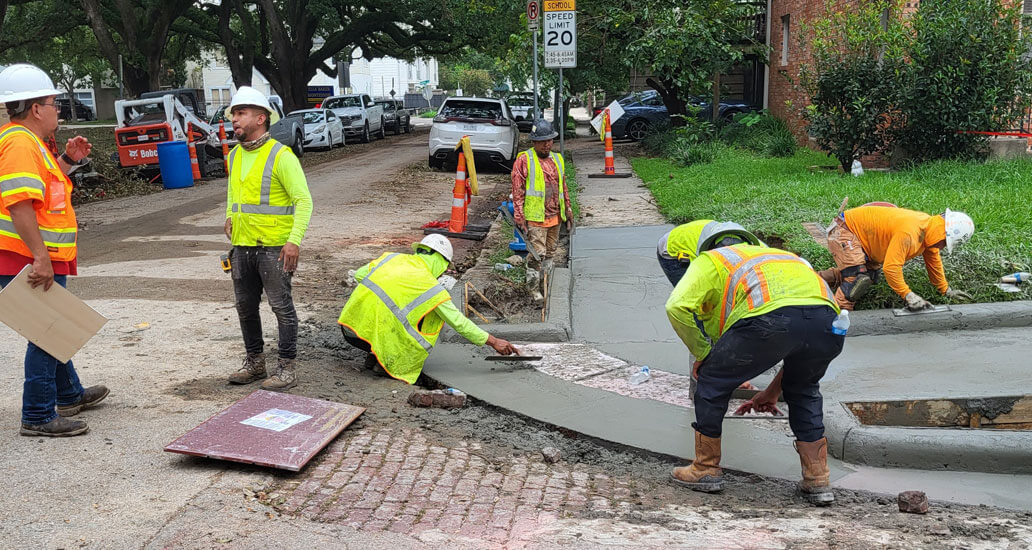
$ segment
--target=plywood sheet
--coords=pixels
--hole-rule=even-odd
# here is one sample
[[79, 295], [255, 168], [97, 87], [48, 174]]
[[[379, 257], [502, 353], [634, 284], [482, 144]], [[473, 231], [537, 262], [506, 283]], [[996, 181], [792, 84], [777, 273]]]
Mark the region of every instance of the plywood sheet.
[[252, 464], [294, 471], [298, 471], [366, 410], [360, 407], [290, 394], [257, 390], [214, 416], [169, 444], [164, 451]]
[[55, 283], [46, 293], [41, 286], [34, 289], [27, 282], [31, 266], [26, 266], [0, 293], [0, 321], [8, 326], [62, 362], [66, 362], [96, 334], [108, 320], [66, 289]]

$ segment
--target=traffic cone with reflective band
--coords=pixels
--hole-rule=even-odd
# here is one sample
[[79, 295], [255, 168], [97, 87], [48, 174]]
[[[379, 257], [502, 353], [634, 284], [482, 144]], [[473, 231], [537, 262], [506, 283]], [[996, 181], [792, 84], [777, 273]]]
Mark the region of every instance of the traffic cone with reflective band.
[[621, 178], [631, 177], [630, 173], [621, 174], [617, 174], [615, 168], [613, 147], [612, 140], [612, 132], [609, 109], [604, 109], [602, 123], [604, 135], [604, 174], [588, 174], [592, 178], [600, 177]]
[[193, 142], [187, 142], [188, 147], [189, 155], [191, 165], [192, 173], [194, 181], [200, 181], [201, 175], [199, 168], [199, 164], [196, 149], [196, 144]]
[[462, 233], [465, 229], [467, 218], [467, 207], [469, 203], [469, 183], [466, 171], [466, 164], [464, 152], [459, 151], [456, 171], [455, 184], [453, 190], [453, 202], [451, 212], [451, 217], [449, 223], [449, 231], [455, 233]]
[[224, 164], [227, 177], [229, 177], [229, 150], [224, 126], [221, 122], [219, 125], [219, 134], [224, 160]]

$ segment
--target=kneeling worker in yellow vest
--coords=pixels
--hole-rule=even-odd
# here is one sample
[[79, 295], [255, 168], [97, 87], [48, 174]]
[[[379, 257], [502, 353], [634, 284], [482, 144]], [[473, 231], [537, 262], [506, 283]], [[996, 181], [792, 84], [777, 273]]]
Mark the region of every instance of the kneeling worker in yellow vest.
[[226, 114], [230, 117], [239, 143], [228, 155], [229, 174], [225, 232], [233, 244], [230, 256], [236, 306], [244, 340], [246, 355], [241, 369], [229, 377], [229, 383], [247, 384], [267, 377], [259, 306], [263, 289], [278, 322], [278, 363], [275, 374], [262, 382], [262, 389], [282, 391], [296, 386], [296, 348], [298, 320], [291, 293], [292, 276], [297, 267], [301, 243], [311, 217], [313, 204], [304, 173], [297, 158], [291, 149], [270, 138], [269, 127], [279, 119], [265, 95], [245, 85], [236, 92]]
[[[834, 333], [832, 325], [840, 311], [828, 286], [804, 260], [786, 251], [741, 243], [704, 252], [693, 261], [667, 301], [666, 308], [672, 326], [696, 359], [693, 369], [698, 381], [695, 393], [695, 458], [690, 466], [673, 469], [672, 480], [691, 489], [706, 492], [719, 492], [724, 483], [720, 466], [722, 424], [732, 393], [739, 385], [783, 361], [784, 366], [768, 387], [752, 399], [752, 408], [771, 411], [782, 389], [789, 408], [789, 421], [801, 460], [803, 480], [798, 487], [811, 502], [824, 505], [833, 501], [827, 464], [827, 441], [824, 435], [822, 404], [819, 382], [831, 361], [841, 352], [845, 337]], [[696, 317], [705, 325], [706, 331], [714, 340], [712, 347], [696, 324]]]
[[442, 235], [432, 234], [412, 246], [415, 254], [385, 253], [356, 272], [354, 277], [359, 283], [342, 310], [339, 320], [345, 338], [350, 344], [371, 354], [390, 376], [412, 384], [417, 380], [431, 348], [435, 345], [445, 322], [473, 344], [490, 346], [501, 355], [518, 354], [518, 350], [507, 341], [496, 338], [478, 327], [461, 313], [452, 301], [448, 290], [438, 282], [452, 260], [453, 250], [450, 241]]

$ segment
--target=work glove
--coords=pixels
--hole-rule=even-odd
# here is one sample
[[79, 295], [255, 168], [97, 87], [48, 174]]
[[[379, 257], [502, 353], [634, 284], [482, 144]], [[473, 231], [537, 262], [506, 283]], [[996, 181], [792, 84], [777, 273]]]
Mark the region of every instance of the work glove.
[[972, 301], [972, 296], [967, 293], [963, 291], [956, 290], [951, 288], [948, 288], [945, 294], [946, 297], [953, 300], [964, 301]]
[[912, 291], [905, 296], [906, 309], [913, 311], [918, 311], [932, 308], [933, 305]]

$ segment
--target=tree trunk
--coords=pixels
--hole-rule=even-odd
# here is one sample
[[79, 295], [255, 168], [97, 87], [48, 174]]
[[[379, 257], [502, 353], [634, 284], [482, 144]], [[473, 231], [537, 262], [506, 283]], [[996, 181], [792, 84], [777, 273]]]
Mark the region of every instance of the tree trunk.
[[[232, 30], [230, 26], [233, 10], [238, 7], [235, 0], [222, 0], [219, 9], [219, 18], [218, 33], [225, 51], [233, 82], [237, 88], [251, 85], [254, 62], [254, 51], [247, 48], [238, 48], [234, 39], [236, 32]], [[244, 25], [244, 33], [249, 32], [250, 26]]]
[[671, 118], [670, 122], [672, 126], [684, 126], [684, 121], [679, 115], [686, 115], [685, 101], [681, 99], [676, 87], [669, 81], [665, 80], [661, 82], [652, 77], [648, 77], [645, 82], [660, 94]]
[[711, 120], [715, 127], [719, 123], [720, 111], [720, 72], [714, 74], [712, 87], [713, 95], [711, 107], [712, 118]]
[[9, 4], [9, 0], [0, 0], [0, 33], [2, 33], [3, 25]]
[[66, 82], [66, 87], [68, 98], [69, 96], [70, 117], [73, 122], [79, 121], [78, 120], [75, 102], [74, 82]]

